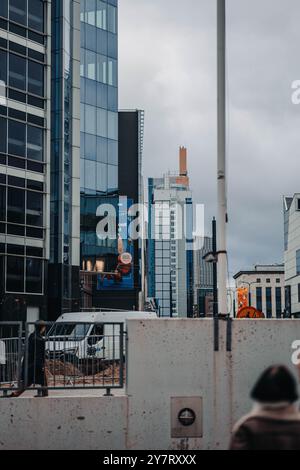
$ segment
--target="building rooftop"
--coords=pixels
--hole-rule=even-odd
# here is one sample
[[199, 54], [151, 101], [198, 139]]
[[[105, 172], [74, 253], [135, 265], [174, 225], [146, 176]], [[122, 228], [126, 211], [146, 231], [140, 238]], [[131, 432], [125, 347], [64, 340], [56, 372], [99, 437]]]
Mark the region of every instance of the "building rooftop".
[[232, 277], [237, 280], [240, 276], [247, 274], [245, 275], [258, 274], [284, 274], [284, 264], [271, 264], [269, 265], [255, 265], [253, 269], [247, 269], [239, 271], [239, 272]]

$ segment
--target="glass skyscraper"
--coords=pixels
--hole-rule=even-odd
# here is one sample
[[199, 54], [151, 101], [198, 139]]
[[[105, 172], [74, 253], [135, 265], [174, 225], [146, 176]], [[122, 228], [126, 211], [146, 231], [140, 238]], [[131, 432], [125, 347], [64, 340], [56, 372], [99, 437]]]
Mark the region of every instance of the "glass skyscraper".
[[81, 0], [81, 59], [80, 74], [81, 78], [80, 89], [81, 112], [80, 177], [81, 213], [81, 270], [88, 272], [107, 271], [114, 270], [115, 258], [117, 251], [117, 241], [100, 241], [96, 235], [97, 220], [96, 215], [97, 208], [100, 204], [107, 203], [118, 204], [117, 196], [118, 188], [118, 46], [118, 25], [117, 0]]

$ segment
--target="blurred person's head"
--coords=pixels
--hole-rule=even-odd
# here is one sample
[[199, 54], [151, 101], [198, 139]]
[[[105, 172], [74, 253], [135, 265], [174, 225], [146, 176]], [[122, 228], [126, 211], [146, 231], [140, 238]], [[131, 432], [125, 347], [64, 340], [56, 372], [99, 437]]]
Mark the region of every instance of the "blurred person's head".
[[273, 366], [267, 369], [261, 376], [254, 387], [251, 393], [251, 398], [260, 404], [278, 404], [283, 403], [292, 404], [296, 402], [299, 397], [297, 387], [297, 383], [294, 377], [287, 367], [278, 365], [280, 366]]
[[40, 320], [36, 322], [36, 332], [40, 333], [42, 335], [45, 333], [46, 329], [46, 323], [44, 321]]

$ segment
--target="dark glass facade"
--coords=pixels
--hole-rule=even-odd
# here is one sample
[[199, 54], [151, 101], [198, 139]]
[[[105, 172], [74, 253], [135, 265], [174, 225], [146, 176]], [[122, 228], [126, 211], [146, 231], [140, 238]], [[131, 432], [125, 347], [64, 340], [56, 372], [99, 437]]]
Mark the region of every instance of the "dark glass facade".
[[0, 5], [0, 320], [26, 320], [34, 308], [37, 312], [37, 316], [46, 316], [47, 276], [47, 152], [47, 95], [46, 91], [47, 73], [47, 46], [46, 42], [47, 24], [47, 3], [42, 0], [1, 0]]

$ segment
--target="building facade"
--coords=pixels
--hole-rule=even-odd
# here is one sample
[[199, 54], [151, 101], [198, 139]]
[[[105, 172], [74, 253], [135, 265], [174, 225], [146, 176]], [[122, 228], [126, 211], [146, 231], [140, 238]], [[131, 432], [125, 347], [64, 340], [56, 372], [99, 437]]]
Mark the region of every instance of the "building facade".
[[155, 299], [162, 317], [192, 317], [194, 297], [193, 291], [194, 283], [193, 251], [192, 249], [193, 215], [192, 194], [189, 188], [189, 180], [187, 170], [187, 149], [180, 147], [180, 169], [179, 174], [175, 175], [166, 174], [163, 178], [150, 178], [148, 182], [149, 209], [148, 244], [148, 297]]
[[213, 264], [205, 262], [203, 258], [206, 254], [213, 252], [213, 245], [211, 237], [206, 237], [198, 240], [200, 248], [194, 251], [194, 302], [200, 316], [209, 316], [212, 314], [213, 290]]
[[81, 5], [81, 57], [80, 74], [81, 78], [80, 91], [81, 110], [80, 177], [80, 242], [81, 276], [85, 297], [90, 297], [88, 305], [94, 304], [98, 281], [98, 273], [114, 271], [117, 265], [118, 253], [118, 246], [117, 239], [112, 240], [102, 240], [97, 237], [96, 229], [99, 219], [96, 214], [99, 207], [104, 204], [111, 204], [118, 208], [118, 64], [118, 19], [117, 0], [82, 0]]
[[264, 313], [266, 318], [281, 318], [284, 316], [285, 304], [285, 298], [284, 265], [258, 265], [252, 270], [239, 271], [234, 277], [236, 283], [237, 295], [236, 303], [237, 307], [237, 312], [240, 308], [239, 301], [238, 289], [243, 288], [248, 297], [246, 300], [248, 306], [251, 306]]
[[50, 172], [50, 253], [48, 277], [48, 319], [55, 320], [62, 311], [78, 310], [80, 306], [79, 285], [80, 239], [80, 228], [79, 224], [80, 204], [79, 192], [80, 188], [80, 101], [80, 81], [79, 77], [80, 65], [80, 25], [79, 16], [80, 0], [74, 0], [60, 1], [51, 1], [51, 141], [49, 174]]
[[285, 270], [286, 312], [287, 316], [293, 316], [300, 317], [300, 194], [299, 193], [291, 197], [284, 197], [284, 230]]
[[47, 313], [47, 286], [48, 264], [50, 256], [50, 139], [51, 59], [51, 6], [49, 2], [38, 0], [23, 1], [9, 0], [1, 0], [0, 5], [0, 274], [0, 286], [1, 320], [35, 320]]
[[124, 214], [119, 216], [124, 222], [122, 233], [123, 239], [118, 242], [118, 258], [123, 257], [126, 252], [132, 262], [124, 269], [119, 261], [117, 269], [123, 271], [122, 279], [116, 278], [110, 281], [106, 280], [97, 283], [94, 293], [94, 304], [103, 308], [136, 310], [143, 309], [144, 302], [142, 296], [143, 275], [144, 269], [143, 267], [144, 239], [140, 231], [141, 236], [136, 239], [131, 237], [129, 226], [133, 219], [128, 213], [132, 208], [136, 212], [135, 205], [143, 202], [142, 154], [143, 150], [144, 116], [144, 112], [139, 110], [119, 111], [119, 158], [118, 173], [119, 207], [124, 207]]

